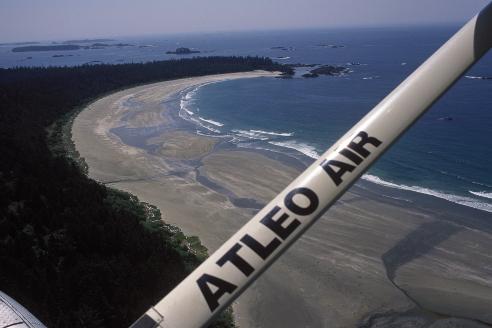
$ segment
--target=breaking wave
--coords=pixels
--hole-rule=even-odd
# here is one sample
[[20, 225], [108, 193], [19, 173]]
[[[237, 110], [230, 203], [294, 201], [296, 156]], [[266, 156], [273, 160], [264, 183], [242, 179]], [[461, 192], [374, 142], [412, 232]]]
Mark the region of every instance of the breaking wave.
[[265, 141], [269, 139], [268, 137], [261, 134], [246, 130], [241, 130], [235, 129], [231, 131], [236, 135], [240, 137], [246, 138], [250, 139], [261, 140]]
[[214, 125], [220, 127], [224, 126], [224, 124], [213, 120], [211, 119], [206, 119], [202, 117], [199, 117], [199, 119], [203, 121]]
[[194, 104], [194, 100], [193, 98], [196, 94], [199, 89], [207, 85], [220, 82], [221, 81], [212, 81], [204, 83], [203, 83], [196, 86], [192, 89], [184, 94], [185, 95], [181, 97], [180, 104], [180, 110], [181, 108], [180, 115], [182, 111], [186, 112], [189, 116], [196, 114], [191, 110], [190, 105]]
[[364, 180], [384, 186], [397, 189], [411, 191], [432, 196], [450, 201], [451, 202], [462, 205], [492, 213], [492, 204], [477, 201], [476, 199], [470, 197], [453, 195], [418, 186], [409, 186], [401, 184], [391, 183], [393, 182], [386, 181], [376, 176], [368, 174], [361, 176]]
[[275, 132], [259, 130], [250, 130], [250, 132], [261, 134], [271, 135], [276, 136], [293, 136], [294, 134], [293, 132], [285, 133], [279, 132]]
[[273, 137], [286, 137], [293, 136], [294, 132], [277, 132], [258, 130], [247, 130], [235, 129], [231, 131], [238, 137], [243, 137], [249, 139], [261, 140], [264, 141], [269, 140]]
[[369, 80], [378, 79], [381, 77], [379, 76], [370, 76], [366, 77], [361, 78], [364, 80]]
[[202, 87], [209, 84], [216, 83], [216, 81], [211, 81], [213, 82], [204, 83], [197, 86], [183, 95], [180, 100], [180, 109], [178, 115], [183, 119], [192, 122], [205, 129], [216, 134], [220, 134], [222, 132], [216, 127], [221, 127], [225, 124], [209, 119], [206, 119], [200, 116], [196, 118], [194, 117], [196, 113], [190, 108], [194, 103], [194, 97], [197, 91]]
[[473, 79], [488, 80], [492, 80], [492, 77], [480, 76], [465, 76], [465, 78], [469, 79]]
[[290, 141], [284, 141], [280, 142], [274, 141], [270, 141], [269, 143], [276, 146], [283, 147], [296, 150], [297, 151], [309, 157], [314, 159], [318, 159], [321, 155], [317, 152], [315, 147], [311, 145], [293, 140], [288, 140]]
[[481, 197], [485, 198], [492, 199], [492, 192], [488, 192], [482, 191], [481, 192], [469, 191], [471, 194]]
[[[271, 131], [267, 131], [259, 129], [240, 129], [226, 130], [222, 133], [217, 127], [223, 127], [224, 123], [209, 118], [205, 118], [198, 115], [198, 110], [193, 108], [194, 102], [194, 97], [198, 89], [206, 84], [201, 84], [185, 94], [181, 97], [179, 116], [184, 119], [193, 123], [202, 128], [208, 130], [197, 130], [198, 135], [232, 138], [228, 141], [240, 147], [251, 148], [280, 152], [279, 148], [275, 149], [263, 146], [266, 143], [277, 147], [291, 149], [296, 151], [312, 159], [318, 159], [321, 155], [313, 145], [290, 138], [288, 138], [294, 136], [294, 132]], [[395, 189], [410, 191], [435, 197], [468, 207], [492, 213], [492, 204], [485, 199], [492, 199], [492, 192], [482, 191], [469, 191], [470, 196], [460, 196], [419, 186], [411, 186], [387, 181], [377, 176], [369, 174], [364, 174], [362, 179], [379, 185]], [[472, 183], [486, 188], [491, 187], [485, 184], [467, 180], [470, 180], [441, 170], [440, 174], [452, 175], [461, 180], [466, 180]], [[370, 79], [379, 78], [379, 76], [371, 76], [363, 79]]]

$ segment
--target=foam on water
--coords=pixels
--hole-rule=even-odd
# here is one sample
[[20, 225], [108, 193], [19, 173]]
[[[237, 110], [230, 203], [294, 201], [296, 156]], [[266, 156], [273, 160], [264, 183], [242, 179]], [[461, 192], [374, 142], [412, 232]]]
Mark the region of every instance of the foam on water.
[[199, 117], [199, 119], [203, 121], [214, 125], [220, 127], [224, 126], [224, 124], [213, 120], [211, 119], [206, 119], [202, 117]]
[[232, 132], [237, 136], [246, 138], [250, 139], [261, 140], [265, 141], [269, 139], [269, 138], [261, 134], [245, 130], [243, 130], [233, 129]]
[[195, 134], [206, 137], [221, 138], [228, 138], [232, 137], [230, 135], [214, 134], [209, 134], [201, 131], [197, 129]]
[[202, 117], [198, 116], [198, 119], [193, 117], [195, 114], [191, 107], [194, 102], [194, 97], [199, 89], [204, 86], [212, 83], [216, 83], [216, 80], [211, 82], [204, 83], [195, 87], [190, 91], [186, 92], [180, 99], [180, 109], [178, 115], [183, 119], [194, 123], [207, 130], [216, 134], [220, 134], [222, 132], [215, 127], [222, 127], [224, 124], [210, 119], [206, 119]]
[[293, 149], [309, 157], [315, 159], [319, 159], [320, 155], [316, 150], [314, 146], [294, 140], [289, 140], [287, 141], [270, 141], [269, 143], [273, 145], [286, 148]]
[[492, 79], [492, 77], [482, 76], [471, 76], [467, 75], [466, 77], [465, 75], [465, 78], [470, 79], [488, 80]]
[[366, 77], [361, 78], [364, 80], [369, 80], [378, 79], [381, 77], [379, 76], [370, 76]]
[[470, 193], [480, 197], [491, 199], [492, 199], [492, 192], [488, 192], [482, 191], [481, 192], [469, 191]]
[[[194, 115], [195, 113], [191, 110], [190, 106], [193, 105], [194, 101], [194, 97], [200, 88], [201, 88], [207, 85], [219, 82], [221, 81], [211, 81], [209, 82], [203, 83], [196, 86], [181, 97], [180, 104], [180, 109], [184, 111], [189, 115]], [[214, 123], [219, 123], [220, 125], [219, 121]]]
[[259, 130], [250, 130], [250, 132], [262, 134], [277, 136], [292, 136], [295, 134], [292, 132], [285, 133], [279, 132], [275, 132]]
[[454, 195], [430, 189], [417, 186], [409, 186], [401, 184], [391, 183], [393, 182], [386, 181], [376, 176], [370, 174], [366, 174], [361, 177], [365, 180], [384, 186], [397, 189], [411, 191], [432, 196], [443, 199], [447, 200], [454, 203], [466, 206], [485, 211], [492, 213], [492, 204], [477, 201], [476, 199], [470, 197]]
[[[240, 123], [234, 124], [229, 122], [223, 123], [213, 115], [207, 114], [198, 111], [197, 92], [201, 87], [211, 83], [206, 83], [197, 86], [182, 95], [180, 105], [180, 117], [185, 119], [197, 125], [197, 134], [207, 136], [230, 138], [228, 141], [240, 147], [256, 149], [262, 149], [277, 152], [287, 152], [286, 156], [293, 153], [285, 149], [290, 149], [313, 159], [319, 159], [321, 152], [314, 145], [301, 139], [292, 139], [295, 133], [281, 130], [271, 131], [260, 126], [248, 126], [242, 127]], [[492, 203], [488, 200], [492, 199], [492, 193], [487, 191], [489, 186], [481, 182], [476, 182], [469, 178], [440, 169], [439, 173], [467, 183], [477, 184], [477, 191], [470, 190], [468, 195], [458, 195], [451, 191], [442, 191], [422, 186], [391, 182], [371, 174], [365, 174], [362, 178], [366, 181], [390, 188], [414, 192], [442, 199], [465, 206], [492, 213]], [[363, 78], [368, 80], [381, 78], [377, 75], [370, 75]], [[389, 198], [400, 199], [390, 194]], [[225, 127], [219, 131], [218, 127]], [[401, 199], [408, 202], [412, 200]], [[270, 148], [268, 145], [276, 146]]]
[[490, 185], [485, 183], [473, 181], [471, 181], [471, 183], [477, 185], [485, 187], [492, 188], [492, 185]]
[[180, 102], [180, 109], [184, 111], [189, 115], [194, 115], [194, 113], [190, 110], [189, 110], [187, 106], [188, 102], [187, 101], [182, 99]]

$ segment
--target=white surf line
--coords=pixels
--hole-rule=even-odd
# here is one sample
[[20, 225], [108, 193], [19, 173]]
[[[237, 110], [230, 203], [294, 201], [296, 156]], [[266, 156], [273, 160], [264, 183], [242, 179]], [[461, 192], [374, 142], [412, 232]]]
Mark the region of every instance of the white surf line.
[[492, 44], [492, 2], [485, 9], [471, 20], [367, 115], [296, 179], [155, 306], [150, 309], [131, 326], [135, 328], [188, 328], [205, 327], [224, 309], [228, 306], [322, 215], [407, 129], [473, 64], [486, 53]]

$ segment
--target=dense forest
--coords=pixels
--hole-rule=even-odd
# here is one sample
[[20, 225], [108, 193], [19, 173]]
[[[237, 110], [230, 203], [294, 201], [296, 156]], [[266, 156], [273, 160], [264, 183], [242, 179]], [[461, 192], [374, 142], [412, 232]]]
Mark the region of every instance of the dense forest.
[[[199, 58], [132, 64], [64, 67], [0, 69], [0, 289], [13, 297], [24, 305], [49, 327], [121, 327], [128, 326], [169, 291], [207, 255], [196, 238], [186, 237], [177, 229], [162, 222], [159, 211], [153, 206], [139, 202], [135, 196], [113, 190], [88, 178], [78, 162], [63, 149], [63, 127], [68, 117], [94, 99], [115, 90], [146, 83], [184, 77], [260, 69], [290, 73], [292, 69], [273, 62], [269, 58], [249, 57], [204, 57]], [[213, 327], [230, 327], [230, 313], [217, 320]]]

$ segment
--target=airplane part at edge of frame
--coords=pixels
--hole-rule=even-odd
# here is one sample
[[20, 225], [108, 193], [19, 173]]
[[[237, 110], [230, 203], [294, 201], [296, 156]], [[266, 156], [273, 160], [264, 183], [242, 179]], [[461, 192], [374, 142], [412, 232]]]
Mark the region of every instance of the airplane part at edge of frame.
[[453, 85], [464, 72], [487, 52], [492, 44], [492, 3], [489, 3], [479, 14], [472, 19], [358, 123], [266, 206], [155, 306], [150, 309], [130, 327], [135, 328], [187, 328], [204, 327], [217, 315], [228, 306], [256, 279], [334, 203], [419, 117]]

